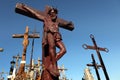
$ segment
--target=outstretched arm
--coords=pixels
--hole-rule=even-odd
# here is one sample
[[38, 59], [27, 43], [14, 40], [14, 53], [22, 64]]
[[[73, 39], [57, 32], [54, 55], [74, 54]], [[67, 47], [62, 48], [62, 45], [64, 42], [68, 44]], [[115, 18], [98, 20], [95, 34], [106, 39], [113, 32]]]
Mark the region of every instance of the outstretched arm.
[[[22, 8], [28, 12], [30, 12], [28, 13], [42, 21], [44, 20], [44, 15], [41, 14], [43, 13], [40, 13], [34, 9], [22, 3], [23, 4], [19, 4]], [[17, 8], [17, 5], [16, 6]]]
[[74, 29], [74, 25], [71, 21], [67, 21], [63, 19], [59, 18], [57, 18], [58, 23], [59, 21], [59, 26], [68, 30], [72, 31]]

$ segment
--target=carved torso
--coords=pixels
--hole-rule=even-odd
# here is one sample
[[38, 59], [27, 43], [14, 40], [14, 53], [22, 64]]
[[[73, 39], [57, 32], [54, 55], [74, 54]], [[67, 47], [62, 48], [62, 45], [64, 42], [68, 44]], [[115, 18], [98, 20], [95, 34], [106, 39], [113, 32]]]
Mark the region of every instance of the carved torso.
[[59, 32], [58, 23], [59, 22], [54, 22], [48, 17], [44, 19], [44, 30], [47, 32], [53, 32], [51, 33]]

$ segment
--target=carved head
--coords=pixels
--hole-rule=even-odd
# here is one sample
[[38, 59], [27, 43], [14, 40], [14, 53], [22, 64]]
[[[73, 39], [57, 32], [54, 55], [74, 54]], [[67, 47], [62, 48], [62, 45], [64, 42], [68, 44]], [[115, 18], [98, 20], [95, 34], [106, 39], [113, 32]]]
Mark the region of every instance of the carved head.
[[48, 16], [49, 14], [52, 19], [53, 20], [57, 18], [58, 10], [55, 8], [51, 8], [48, 12]]

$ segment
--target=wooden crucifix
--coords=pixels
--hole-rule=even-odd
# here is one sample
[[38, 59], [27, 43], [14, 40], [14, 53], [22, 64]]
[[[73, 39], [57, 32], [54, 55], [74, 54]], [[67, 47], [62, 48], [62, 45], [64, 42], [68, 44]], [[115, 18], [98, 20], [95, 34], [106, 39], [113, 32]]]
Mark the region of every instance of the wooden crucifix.
[[105, 66], [103, 60], [101, 56], [100, 51], [103, 51], [108, 52], [108, 49], [106, 48], [102, 48], [97, 46], [96, 42], [93, 35], [91, 33], [90, 38], [91, 38], [94, 45], [95, 46], [90, 46], [85, 44], [84, 43], [83, 48], [87, 49], [91, 49], [96, 50], [96, 52], [98, 56], [100, 63], [106, 78], [106, 80], [109, 80], [109, 77]]
[[101, 67], [101, 65], [98, 65], [96, 62], [93, 54], [91, 54], [92, 60], [92, 64], [87, 64], [87, 66], [95, 67], [93, 68], [95, 69], [98, 80], [101, 80], [100, 77], [98, 70], [99, 67]]
[[[45, 11], [43, 11], [37, 10], [31, 7], [24, 4], [18, 3], [16, 5], [15, 11], [20, 14], [36, 19], [42, 21], [44, 24], [43, 28], [44, 28], [43, 34], [42, 45], [42, 65], [44, 65], [44, 70], [42, 72], [42, 79], [40, 80], [58, 80], [59, 75], [60, 75], [58, 70], [57, 67], [57, 61], [66, 53], [66, 49], [62, 41], [62, 38], [60, 33], [59, 32], [59, 27], [66, 28], [64, 29], [71, 30], [71, 32], [74, 28], [73, 23], [71, 21], [67, 21], [58, 17], [57, 14], [58, 14], [58, 10], [55, 8], [48, 6], [47, 5]], [[61, 50], [58, 52], [56, 52], [56, 47], [57, 47]]]
[[[39, 18], [31, 12], [25, 9], [24, 6], [28, 7], [30, 9], [34, 12], [44, 17], [46, 16], [49, 11], [52, 7], [47, 5], [45, 8], [45, 11], [41, 11], [33, 8], [22, 3], [17, 3], [16, 5], [15, 12], [29, 17], [42, 21], [44, 20]], [[67, 21], [61, 18], [57, 18], [58, 23], [59, 21], [59, 26], [68, 30], [73, 30], [74, 28], [74, 26], [72, 22], [71, 21]]]
[[34, 35], [36, 34], [32, 35], [34, 34], [29, 34], [29, 30], [28, 26], [26, 26], [26, 30], [24, 34], [15, 34], [14, 33], [13, 38], [24, 38], [23, 43], [23, 50], [21, 63], [18, 71], [16, 76], [15, 80], [22, 80], [26, 78], [26, 75], [24, 70], [25, 70], [26, 56], [27, 46], [29, 45], [29, 41], [28, 38], [39, 38], [39, 35], [38, 34]]

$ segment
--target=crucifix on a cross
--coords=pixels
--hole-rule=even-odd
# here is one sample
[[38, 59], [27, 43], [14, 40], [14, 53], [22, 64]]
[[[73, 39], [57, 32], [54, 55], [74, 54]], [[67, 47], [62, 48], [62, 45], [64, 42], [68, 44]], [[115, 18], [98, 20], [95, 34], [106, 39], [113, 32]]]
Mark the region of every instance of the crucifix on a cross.
[[29, 34], [29, 30], [28, 26], [26, 26], [26, 30], [24, 34], [15, 34], [11, 37], [16, 38], [23, 38], [23, 49], [22, 58], [19, 70], [18, 69], [17, 75], [15, 80], [19, 80], [20, 77], [20, 79], [21, 80], [23, 80], [21, 78], [25, 78], [26, 76], [25, 72], [24, 71], [25, 69], [26, 57], [27, 46], [29, 45], [29, 41], [28, 38], [39, 38], [39, 35], [38, 34], [34, 34], [33, 36], [33, 34]]
[[[51, 6], [48, 6], [49, 5], [45, 6], [45, 10], [44, 11], [40, 11], [40, 10], [35, 9], [22, 3], [18, 3], [16, 5], [15, 12], [29, 17], [28, 17], [39, 20], [43, 22], [43, 19], [42, 18], [39, 18], [39, 17], [45, 17], [49, 11], [52, 8]], [[68, 30], [71, 30], [72, 31], [74, 29], [74, 26], [73, 23], [71, 21], [67, 21], [61, 18], [57, 17], [57, 22], [59, 22], [58, 26]], [[32, 12], [24, 8], [26, 7], [32, 10]], [[36, 13], [36, 14], [40, 14], [38, 16], [34, 15]], [[40, 16], [38, 17], [38, 16]]]
[[[45, 11], [43, 11], [37, 10], [33, 8], [22, 3], [21, 5], [21, 3], [17, 3], [15, 10], [17, 13], [33, 18], [43, 22], [44, 23], [43, 30], [42, 47], [42, 64], [44, 65], [44, 69], [42, 73], [42, 80], [58, 80], [58, 76], [60, 75], [58, 70], [57, 67], [57, 61], [66, 53], [66, 49], [62, 41], [62, 38], [60, 33], [59, 32], [59, 27], [61, 27], [68, 30], [72, 31], [74, 28], [73, 23], [71, 21], [67, 21], [58, 17], [57, 14], [58, 14], [58, 10], [55, 8], [48, 6], [47, 5]], [[60, 49], [59, 52], [56, 52], [56, 47]]]
[[97, 46], [96, 42], [93, 35], [91, 33], [90, 38], [91, 38], [94, 45], [95, 46], [90, 46], [86, 44], [84, 44], [82, 45], [84, 49], [89, 49], [96, 50], [96, 52], [98, 56], [100, 63], [101, 66], [105, 75], [106, 79], [107, 80], [109, 80], [109, 77], [105, 66], [103, 60], [101, 56], [100, 51], [103, 51], [108, 52], [108, 49], [106, 48], [102, 48]]

